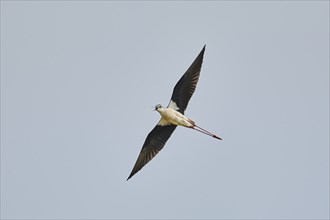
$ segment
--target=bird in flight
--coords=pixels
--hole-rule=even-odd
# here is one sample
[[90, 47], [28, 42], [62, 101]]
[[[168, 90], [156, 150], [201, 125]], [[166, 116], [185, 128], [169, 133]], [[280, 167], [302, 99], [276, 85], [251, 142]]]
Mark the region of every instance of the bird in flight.
[[205, 51], [205, 45], [200, 53], [177, 83], [174, 88], [170, 102], [166, 108], [159, 104], [155, 105], [155, 110], [159, 112], [162, 118], [148, 135], [145, 141], [135, 164], [127, 180], [128, 180], [146, 165], [149, 161], [153, 159], [156, 155], [163, 147], [177, 126], [181, 126], [193, 129], [217, 139], [222, 140], [220, 137], [196, 125], [194, 121], [184, 115], [184, 111], [185, 111], [189, 101], [195, 90], [199, 77], [203, 60], [203, 56]]

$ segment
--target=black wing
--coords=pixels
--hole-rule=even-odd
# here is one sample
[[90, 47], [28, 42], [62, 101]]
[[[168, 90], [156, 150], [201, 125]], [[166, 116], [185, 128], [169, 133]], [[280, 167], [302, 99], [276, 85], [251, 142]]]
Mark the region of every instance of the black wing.
[[[171, 101], [168, 107], [171, 107], [183, 114], [188, 104], [188, 103], [196, 88], [200, 73], [203, 60], [204, 50], [205, 52], [205, 45], [197, 57], [175, 86], [172, 94]], [[178, 109], [174, 108], [178, 106]]]
[[149, 133], [146, 139], [131, 173], [127, 179], [128, 180], [129, 179], [141, 169], [154, 157], [155, 157], [158, 152], [163, 148], [166, 142], [169, 138], [177, 126], [173, 125], [165, 125], [167, 126], [156, 125], [153, 130]]

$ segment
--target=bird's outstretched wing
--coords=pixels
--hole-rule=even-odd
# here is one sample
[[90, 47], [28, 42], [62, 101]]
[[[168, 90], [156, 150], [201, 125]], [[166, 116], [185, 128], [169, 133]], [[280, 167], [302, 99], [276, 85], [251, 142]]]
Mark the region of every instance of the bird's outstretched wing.
[[203, 60], [204, 50], [205, 52], [205, 45], [197, 57], [188, 69], [174, 87], [170, 103], [169, 103], [168, 107], [173, 108], [173, 109], [178, 111], [183, 114], [188, 104], [188, 103], [196, 88], [200, 73]]
[[177, 126], [173, 125], [163, 125], [163, 126], [158, 123], [154, 128], [148, 135], [144, 143], [136, 162], [131, 173], [127, 179], [128, 180], [129, 179], [147, 164], [164, 146], [166, 142], [169, 138]]

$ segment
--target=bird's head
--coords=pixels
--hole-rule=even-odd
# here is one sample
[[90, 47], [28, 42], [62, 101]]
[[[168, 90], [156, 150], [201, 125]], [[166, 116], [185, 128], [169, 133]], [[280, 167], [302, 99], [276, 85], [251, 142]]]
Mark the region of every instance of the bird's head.
[[157, 104], [155, 107], [155, 110], [158, 111], [159, 109], [163, 109], [163, 106], [161, 104]]

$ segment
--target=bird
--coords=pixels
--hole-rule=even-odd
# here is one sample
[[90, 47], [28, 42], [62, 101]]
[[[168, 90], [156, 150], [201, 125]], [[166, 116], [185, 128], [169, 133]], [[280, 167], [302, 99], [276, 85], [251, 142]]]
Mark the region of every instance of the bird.
[[148, 135], [145, 140], [136, 162], [129, 176], [126, 181], [128, 180], [144, 167], [149, 162], [161, 151], [167, 141], [175, 130], [177, 126], [181, 126], [195, 130], [210, 136], [219, 140], [223, 140], [220, 137], [200, 127], [192, 120], [184, 115], [184, 113], [191, 98], [196, 88], [200, 74], [206, 45], [205, 44], [201, 51], [191, 65], [176, 84], [173, 90], [170, 101], [167, 107], [165, 108], [160, 104], [156, 105], [154, 110], [161, 114], [161, 119]]

